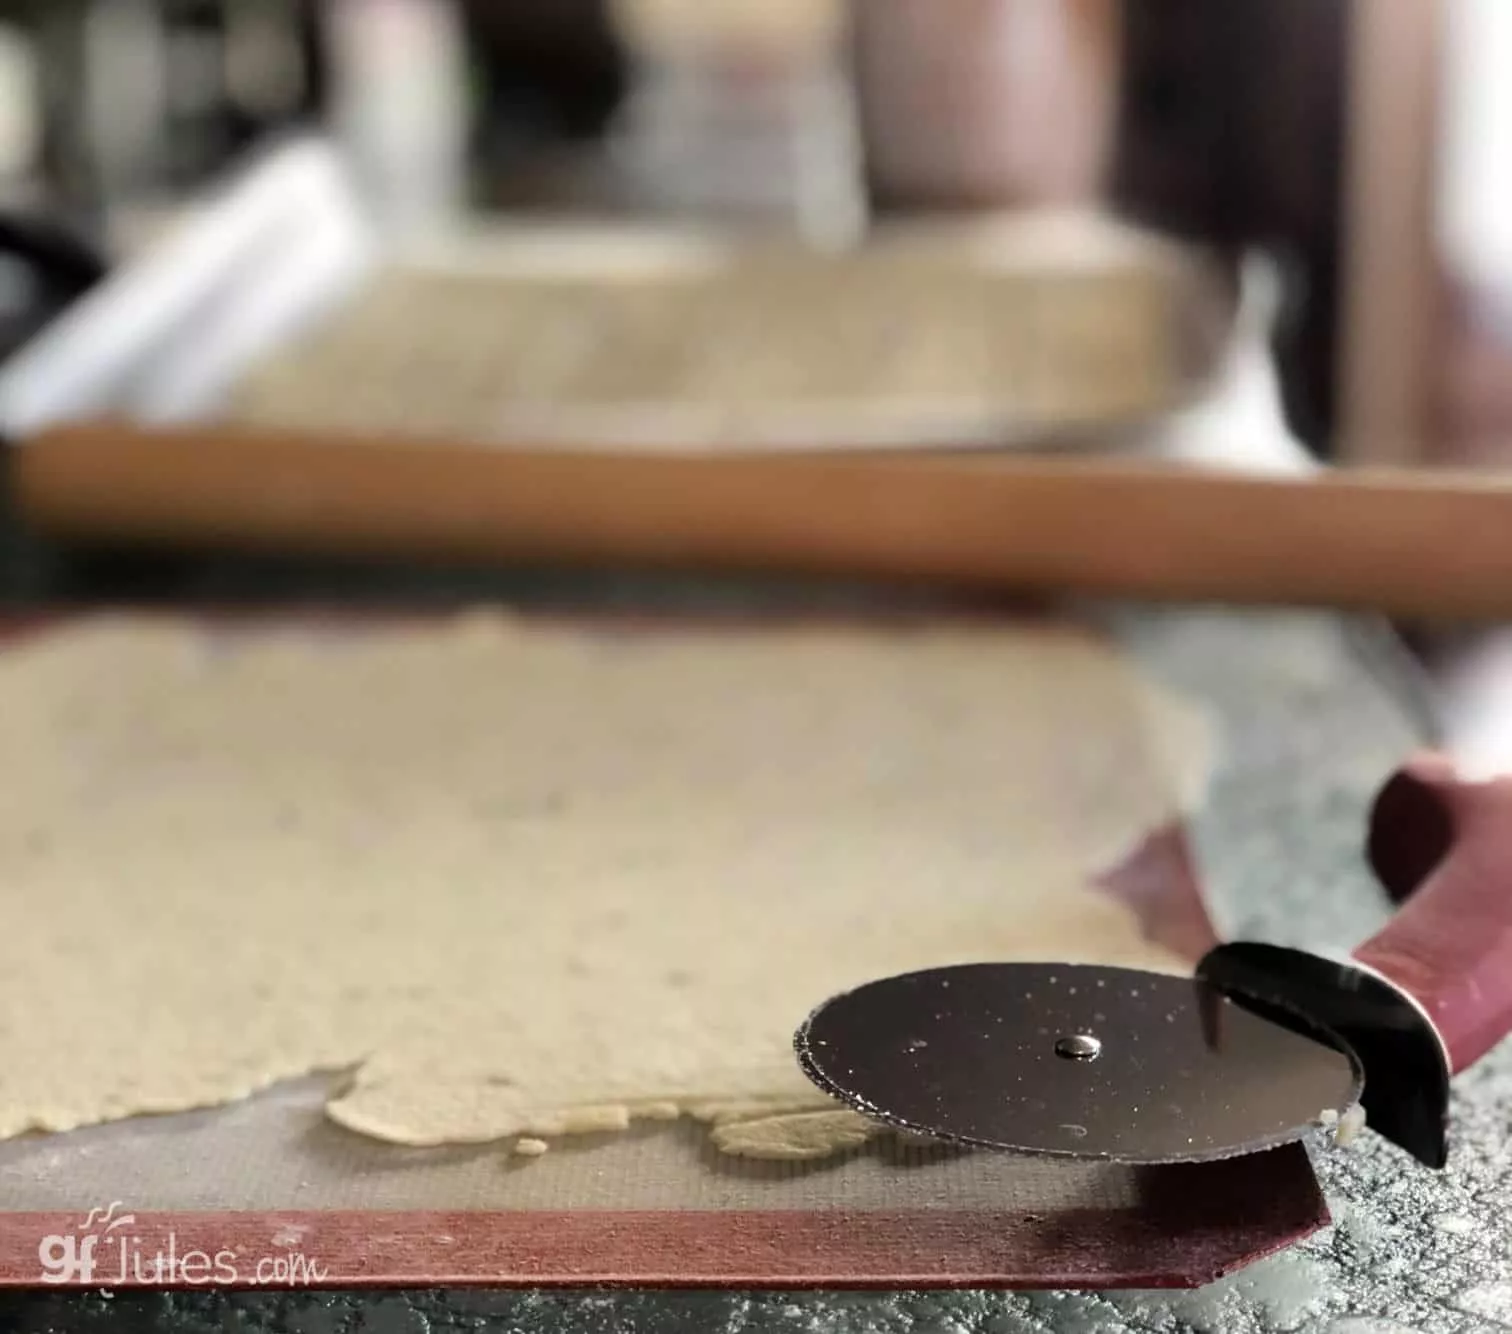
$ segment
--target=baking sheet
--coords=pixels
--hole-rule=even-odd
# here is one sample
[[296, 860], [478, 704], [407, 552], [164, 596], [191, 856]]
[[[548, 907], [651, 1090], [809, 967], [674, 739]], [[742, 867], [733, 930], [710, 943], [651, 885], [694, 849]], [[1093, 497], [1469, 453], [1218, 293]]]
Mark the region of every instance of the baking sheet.
[[[998, 1154], [877, 1144], [832, 1163], [807, 1165], [742, 1162], [717, 1155], [692, 1122], [567, 1145], [529, 1164], [513, 1163], [495, 1147], [415, 1151], [376, 1144], [342, 1130], [321, 1115], [322, 1081], [305, 1079], [221, 1110], [119, 1123], [0, 1145], [0, 1284], [38, 1283], [49, 1238], [99, 1236], [107, 1254], [122, 1243], [151, 1258], [166, 1245], [213, 1254], [228, 1248], [240, 1257], [237, 1281], [254, 1285], [259, 1262], [297, 1257], [319, 1269], [303, 1281], [330, 1284], [469, 1282], [497, 1284], [670, 1283], [713, 1285], [1155, 1286], [1203, 1282], [1313, 1230], [1327, 1220], [1304, 1150], [1296, 1146], [1254, 1159], [1157, 1169], [1055, 1164]], [[1152, 937], [1195, 958], [1213, 939], [1182, 830], [1161, 830], [1106, 881], [1106, 889], [1134, 904]], [[116, 1203], [133, 1221], [106, 1235], [100, 1218]], [[103, 1280], [77, 1268], [62, 1277], [81, 1287]], [[144, 1281], [129, 1266], [112, 1283]]]
[[1154, 419], [1190, 401], [1206, 387], [1227, 333], [1229, 302], [1212, 273], [1188, 250], [1092, 214], [1050, 213], [884, 230], [858, 250], [839, 255], [758, 243], [634, 245], [581, 229], [554, 236], [505, 230], [390, 260], [344, 306], [239, 379], [221, 412], [235, 423], [394, 437], [683, 449], [903, 447], [1036, 444]]
[[[493, 442], [522, 439], [634, 448], [875, 448], [1087, 446], [1087, 434], [1146, 425], [1208, 393], [1235, 336], [1236, 293], [1211, 257], [1090, 210], [1055, 210], [878, 226], [857, 249], [834, 255], [704, 227], [594, 224], [562, 217], [531, 226], [495, 217], [425, 242], [387, 243], [369, 215], [338, 149], [320, 135], [302, 135], [262, 148], [193, 205], [124, 232], [125, 264], [0, 370], [0, 427], [17, 442], [58, 424], [106, 415], [142, 422], [200, 421], [217, 414], [311, 430], [347, 426], [413, 440], [437, 431]], [[933, 366], [904, 396], [898, 383]]]

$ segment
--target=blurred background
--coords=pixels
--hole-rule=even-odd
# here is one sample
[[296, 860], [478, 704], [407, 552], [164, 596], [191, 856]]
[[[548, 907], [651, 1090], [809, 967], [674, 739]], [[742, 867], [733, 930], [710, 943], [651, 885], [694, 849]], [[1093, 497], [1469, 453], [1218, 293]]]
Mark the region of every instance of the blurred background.
[[0, 425], [12, 437], [87, 415], [235, 417], [299, 426], [529, 439], [787, 440], [1024, 446], [1069, 430], [1099, 448], [1130, 422], [1152, 425], [1221, 395], [1240, 343], [1273, 387], [1280, 423], [1224, 417], [1238, 453], [1266, 429], [1306, 455], [1328, 461], [1496, 465], [1512, 434], [1512, 222], [1512, 95], [1498, 71], [1512, 54], [1512, 14], [1495, 0], [812, 0], [3, 0], [0, 4], [0, 317]]

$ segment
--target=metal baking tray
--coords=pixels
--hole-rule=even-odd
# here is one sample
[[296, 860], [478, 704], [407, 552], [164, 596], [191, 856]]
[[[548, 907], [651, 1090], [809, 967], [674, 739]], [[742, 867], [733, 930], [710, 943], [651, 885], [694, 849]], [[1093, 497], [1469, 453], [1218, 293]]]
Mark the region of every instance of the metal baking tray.
[[60, 422], [107, 415], [155, 424], [219, 417], [319, 432], [331, 428], [391, 437], [670, 448], [893, 449], [1086, 445], [1202, 400], [1230, 347], [1238, 293], [1201, 255], [1093, 214], [1034, 213], [960, 223], [914, 223], [879, 229], [866, 246], [840, 256], [704, 230], [560, 223], [546, 228], [494, 223], [427, 240], [396, 241], [377, 232], [330, 145], [311, 137], [271, 148], [157, 234], [109, 280], [0, 371], [0, 431], [14, 442]]

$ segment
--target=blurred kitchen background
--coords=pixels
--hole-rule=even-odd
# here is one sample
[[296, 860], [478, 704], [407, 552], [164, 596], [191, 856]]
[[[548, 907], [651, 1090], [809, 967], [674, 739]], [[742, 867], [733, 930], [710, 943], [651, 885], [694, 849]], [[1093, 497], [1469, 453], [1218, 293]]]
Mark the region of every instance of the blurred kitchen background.
[[1512, 91], [1512, 9], [1501, 0], [488, 0], [0, 0], [0, 355], [0, 429], [14, 440], [73, 417], [233, 417], [293, 426], [488, 438], [605, 436], [716, 447], [745, 440], [1027, 447], [1068, 434], [1094, 449], [1221, 399], [1241, 352], [1275, 398], [1277, 421], [1208, 414], [1203, 450], [1242, 457], [1270, 429], [1282, 455], [1345, 462], [1498, 464], [1512, 433]]
[[[1493, 204], [1512, 165], [1512, 123], [1496, 73], [1509, 22], [1494, 0], [1426, 0], [1406, 6], [1327, 0], [866, 0], [4, 0], [0, 19], [0, 167], [13, 200], [92, 231], [106, 218], [192, 196], [269, 137], [299, 125], [328, 130], [349, 156], [374, 207], [413, 224], [444, 210], [590, 216], [644, 213], [786, 224], [813, 244], [839, 246], [865, 237], [869, 223], [914, 212], [1094, 204], [1226, 253], [1263, 245], [1284, 267], [1287, 301], [1278, 338], [1289, 417], [1311, 448], [1331, 455], [1354, 426], [1355, 452], [1462, 451], [1469, 436], [1499, 432], [1495, 335], [1501, 322], [1484, 304], [1501, 278], [1512, 225]], [[1412, 394], [1397, 380], [1427, 369], [1417, 347], [1456, 348]], [[1373, 409], [1350, 400], [1372, 392], [1395, 401]]]
[[[65, 220], [108, 248], [104, 224], [192, 198], [270, 137], [300, 126], [327, 130], [348, 156], [374, 209], [406, 225], [439, 221], [442, 214], [710, 218], [783, 227], [817, 246], [862, 241], [871, 225], [911, 213], [1099, 206], [1229, 256], [1261, 246], [1283, 266], [1286, 300], [1277, 335], [1289, 420], [1313, 450], [1333, 455], [1355, 425], [1355, 453], [1460, 452], [1465, 434], [1498, 433], [1495, 337], [1494, 295], [1512, 226], [1491, 203], [1512, 167], [1512, 121], [1496, 70], [1510, 26], [1496, 0], [1416, 0], [1411, 6], [1323, 0], [672, 0], [3, 0], [0, 10], [0, 167], [15, 207]], [[1428, 370], [1417, 348], [1455, 349], [1411, 395], [1400, 380]], [[1452, 281], [1466, 308], [1452, 337], [1437, 275]], [[1395, 402], [1373, 409], [1349, 401], [1372, 391]], [[1433, 231], [1447, 267], [1428, 273]]]

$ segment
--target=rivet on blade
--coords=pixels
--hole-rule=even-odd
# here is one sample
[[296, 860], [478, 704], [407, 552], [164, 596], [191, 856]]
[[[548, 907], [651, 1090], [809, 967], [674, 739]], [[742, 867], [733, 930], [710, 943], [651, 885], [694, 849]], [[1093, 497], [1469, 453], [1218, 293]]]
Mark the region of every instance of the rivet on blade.
[[1057, 1055], [1071, 1060], [1088, 1061], [1095, 1059], [1101, 1053], [1102, 1043], [1097, 1037], [1086, 1033], [1079, 1033], [1062, 1036], [1056, 1042], [1054, 1048]]

